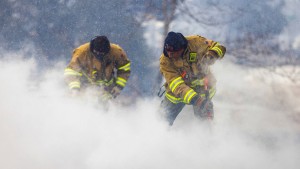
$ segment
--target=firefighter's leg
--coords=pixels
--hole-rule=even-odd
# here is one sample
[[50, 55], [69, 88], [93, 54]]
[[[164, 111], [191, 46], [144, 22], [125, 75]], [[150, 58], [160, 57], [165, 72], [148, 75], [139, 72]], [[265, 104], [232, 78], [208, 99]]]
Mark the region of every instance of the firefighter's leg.
[[165, 97], [163, 101], [161, 103], [160, 107], [160, 111], [163, 115], [164, 117], [168, 122], [170, 126], [172, 126], [176, 118], [181, 111], [185, 105], [186, 104], [182, 103], [175, 104], [171, 102]]
[[195, 116], [200, 119], [203, 120], [209, 119], [213, 119], [214, 115], [213, 102], [211, 100], [207, 100], [207, 101], [203, 107], [203, 108], [199, 106], [193, 106]]

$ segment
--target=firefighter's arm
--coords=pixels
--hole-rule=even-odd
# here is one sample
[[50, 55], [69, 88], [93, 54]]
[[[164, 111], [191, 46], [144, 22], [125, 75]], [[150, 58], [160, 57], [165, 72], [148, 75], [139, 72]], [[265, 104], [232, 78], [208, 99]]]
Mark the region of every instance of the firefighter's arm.
[[163, 75], [164, 76], [169, 88], [174, 95], [183, 99], [183, 101], [187, 104], [192, 104], [193, 97], [194, 98], [198, 96], [198, 95], [194, 90], [187, 85], [186, 84], [181, 76], [171, 65], [169, 62], [161, 58], [160, 63], [160, 70]]
[[215, 59], [222, 59], [224, 56], [226, 52], [226, 48], [224, 46], [217, 42], [210, 40], [207, 39], [205, 42], [208, 46], [208, 49], [204, 57], [207, 59], [213, 60], [213, 59], [217, 60]]
[[131, 71], [130, 65], [130, 61], [127, 56], [125, 52], [121, 49], [120, 49], [118, 54], [116, 57], [115, 63], [115, 67], [117, 71], [115, 82], [115, 87], [111, 90], [111, 94], [115, 97], [120, 94], [121, 90], [125, 87], [129, 78]]
[[66, 68], [65, 67], [64, 73], [64, 77], [65, 81], [68, 85], [70, 90], [79, 90], [81, 86], [80, 77], [82, 76], [80, 62], [79, 63], [78, 51], [74, 50], [72, 58], [70, 62]]

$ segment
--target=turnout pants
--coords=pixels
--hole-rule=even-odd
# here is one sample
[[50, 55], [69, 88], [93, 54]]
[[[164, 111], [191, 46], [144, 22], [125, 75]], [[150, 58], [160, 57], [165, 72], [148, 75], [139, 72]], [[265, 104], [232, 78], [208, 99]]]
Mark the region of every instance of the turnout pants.
[[[164, 96], [164, 101], [163, 99], [160, 106], [160, 110], [163, 115], [163, 116], [168, 122], [170, 126], [172, 126], [175, 120], [178, 115], [182, 110], [186, 104], [184, 103], [176, 103], [178, 104], [173, 103], [170, 101], [165, 97]], [[208, 100], [206, 105], [205, 108], [206, 109], [201, 109], [200, 106], [194, 106], [193, 104], [194, 115], [199, 119], [204, 120], [209, 119], [207, 118], [213, 119], [214, 113], [213, 106], [213, 102], [210, 100]]]

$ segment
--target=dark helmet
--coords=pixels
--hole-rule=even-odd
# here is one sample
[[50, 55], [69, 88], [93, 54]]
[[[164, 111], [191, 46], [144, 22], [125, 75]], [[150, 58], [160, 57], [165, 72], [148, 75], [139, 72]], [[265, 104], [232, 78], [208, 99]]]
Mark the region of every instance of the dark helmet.
[[110, 49], [110, 43], [107, 37], [105, 36], [97, 36], [93, 38], [90, 42], [90, 50], [96, 57], [98, 59], [102, 60], [104, 55], [108, 53], [109, 53]]
[[181, 33], [169, 32], [166, 37], [164, 43], [164, 50], [163, 52], [165, 56], [169, 56], [167, 55], [167, 51], [177, 51], [181, 49], [185, 49], [187, 47], [188, 41], [186, 39]]

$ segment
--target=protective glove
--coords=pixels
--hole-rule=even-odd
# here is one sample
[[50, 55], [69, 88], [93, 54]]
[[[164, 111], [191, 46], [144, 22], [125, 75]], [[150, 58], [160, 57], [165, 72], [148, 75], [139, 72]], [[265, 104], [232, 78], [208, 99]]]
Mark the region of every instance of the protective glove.
[[111, 100], [113, 97], [109, 92], [105, 91], [102, 93], [101, 94], [98, 98], [98, 101], [103, 103], [109, 101], [107, 100]]
[[200, 96], [201, 95], [195, 95], [197, 96], [193, 97], [190, 103], [191, 105], [198, 106], [200, 107], [205, 99]]
[[218, 58], [218, 55], [213, 51], [210, 51], [206, 52], [206, 53], [203, 57], [202, 62], [205, 64], [211, 65], [215, 63], [215, 62]]
[[112, 88], [111, 92], [110, 92], [113, 97], [114, 98], [115, 98], [120, 94], [122, 89], [120, 87], [116, 86]]
[[213, 117], [213, 105], [211, 101], [212, 100], [201, 98], [203, 97], [197, 96], [194, 98], [193, 98], [191, 102], [193, 102], [195, 114], [198, 116], [202, 117], [203, 118], [208, 118], [212, 119]]

